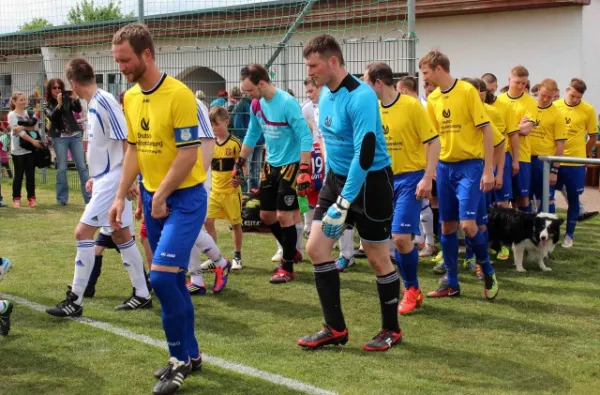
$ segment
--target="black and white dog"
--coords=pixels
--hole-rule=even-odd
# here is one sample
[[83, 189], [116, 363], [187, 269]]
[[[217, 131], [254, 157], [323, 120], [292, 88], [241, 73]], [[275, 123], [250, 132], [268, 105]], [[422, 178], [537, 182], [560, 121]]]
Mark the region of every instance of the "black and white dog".
[[554, 214], [544, 213], [526, 213], [510, 208], [498, 208], [489, 209], [488, 218], [489, 240], [493, 249], [498, 250], [503, 245], [512, 245], [515, 264], [518, 272], [523, 272], [527, 271], [523, 268], [523, 260], [526, 251], [531, 260], [537, 260], [541, 271], [552, 271], [544, 263], [544, 259], [553, 251], [560, 238], [560, 227], [565, 221]]

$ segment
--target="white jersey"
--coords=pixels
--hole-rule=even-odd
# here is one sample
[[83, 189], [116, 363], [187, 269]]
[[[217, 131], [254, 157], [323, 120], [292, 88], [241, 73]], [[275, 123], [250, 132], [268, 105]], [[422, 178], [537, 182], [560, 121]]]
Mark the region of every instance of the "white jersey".
[[[205, 104], [200, 100], [196, 98], [197, 104], [197, 114], [199, 125], [199, 139], [206, 138], [215, 138], [214, 134], [209, 117], [209, 111]], [[204, 186], [207, 192], [210, 193], [212, 180], [211, 167], [210, 167], [205, 171], [206, 175], [206, 179], [204, 182]]]
[[302, 106], [302, 113], [309, 125], [313, 136], [313, 142], [315, 143], [319, 142], [322, 137], [322, 135], [318, 126], [318, 121], [316, 117], [318, 113], [318, 105], [314, 103], [310, 100], [307, 100]]
[[121, 166], [124, 156], [123, 142], [127, 139], [127, 124], [122, 110], [116, 99], [109, 93], [103, 90], [98, 89], [90, 101], [88, 108], [88, 136], [87, 159], [90, 176], [94, 178], [100, 177]]

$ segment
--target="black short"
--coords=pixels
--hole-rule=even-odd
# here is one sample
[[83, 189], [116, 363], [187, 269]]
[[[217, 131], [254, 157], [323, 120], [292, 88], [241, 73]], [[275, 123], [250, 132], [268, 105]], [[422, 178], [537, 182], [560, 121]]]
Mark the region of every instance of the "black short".
[[437, 183], [435, 179], [433, 179], [432, 182], [432, 189], [431, 196], [433, 197], [437, 197]]
[[269, 163], [265, 162], [261, 173], [260, 194], [260, 203], [261, 211], [293, 211], [299, 208], [295, 186], [296, 186], [296, 177], [299, 167], [299, 163], [297, 162], [278, 167], [271, 166]]
[[[391, 238], [391, 224], [394, 212], [393, 205], [393, 175], [391, 167], [382, 169], [368, 173], [366, 180], [357, 197], [351, 205], [346, 218], [346, 222], [350, 227], [355, 225], [362, 240], [374, 242], [382, 242]], [[319, 199], [314, 214], [314, 220], [321, 221], [328, 209], [336, 200], [341, 193], [346, 181], [346, 177], [336, 175], [330, 170], [319, 195]]]
[[116, 244], [113, 240], [111, 235], [109, 235], [99, 232], [97, 237], [95, 241], [95, 245], [103, 247], [109, 249], [114, 249], [118, 251], [116, 252], [120, 252], [119, 249]]

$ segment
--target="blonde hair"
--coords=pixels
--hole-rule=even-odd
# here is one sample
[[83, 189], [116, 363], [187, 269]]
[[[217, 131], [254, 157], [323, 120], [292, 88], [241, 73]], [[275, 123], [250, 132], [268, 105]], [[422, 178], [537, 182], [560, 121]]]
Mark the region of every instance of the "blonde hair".
[[427, 66], [433, 70], [435, 70], [439, 65], [445, 72], [450, 73], [450, 61], [448, 57], [437, 49], [431, 51], [419, 59], [419, 68], [422, 68], [423, 66]]
[[14, 111], [16, 108], [16, 101], [19, 96], [24, 96], [25, 98], [25, 94], [24, 93], [19, 91], [16, 91], [11, 95], [10, 100], [9, 108]]
[[535, 85], [539, 85], [539, 89], [543, 87], [552, 92], [554, 92], [558, 90], [558, 86], [555, 80], [547, 78], [548, 79], [545, 79], [538, 84]]

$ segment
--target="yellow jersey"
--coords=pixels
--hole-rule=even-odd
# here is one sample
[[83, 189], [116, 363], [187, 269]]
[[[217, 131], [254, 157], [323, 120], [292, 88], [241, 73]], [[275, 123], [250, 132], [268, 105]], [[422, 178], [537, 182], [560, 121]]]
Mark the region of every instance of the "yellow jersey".
[[198, 159], [191, 171], [177, 189], [183, 189], [197, 185], [205, 181], [206, 175], [203, 168], [201, 152], [199, 147], [201, 143], [198, 132], [197, 104], [193, 93], [181, 82], [165, 74], [154, 89], [150, 91], [145, 91], [137, 84], [126, 92], [123, 102], [125, 115], [129, 129], [128, 138], [129, 143], [136, 146], [139, 165], [144, 182], [144, 187], [150, 192], [155, 192], [166, 176], [180, 148], [193, 147], [198, 150]]
[[[515, 115], [516, 125], [509, 125], [509, 129], [510, 129], [516, 126], [516, 130], [519, 130], [518, 125], [523, 117], [528, 117], [533, 123], [537, 112], [537, 103], [535, 99], [528, 94], [524, 93], [517, 97], [510, 97], [507, 91], [497, 97], [497, 102], [508, 104]], [[525, 136], [519, 135], [519, 162], [531, 163], [531, 148], [529, 136]]]
[[490, 124], [490, 120], [485, 111], [478, 92], [471, 84], [463, 81], [456, 80], [452, 86], [445, 92], [438, 88], [428, 96], [428, 112], [431, 120], [440, 137], [441, 149], [440, 160], [446, 162], [458, 162], [467, 160], [484, 158], [482, 133], [479, 129]]
[[490, 119], [493, 133], [493, 146], [496, 147], [506, 140], [505, 136], [506, 130], [506, 125], [501, 115], [495, 108], [488, 104], [484, 103], [484, 108], [486, 113]]
[[519, 126], [518, 128], [519, 121], [517, 121], [515, 112], [507, 102], [502, 101], [498, 101], [496, 97], [491, 105], [495, 109], [496, 109], [503, 119], [506, 129], [505, 135], [506, 139], [506, 145], [505, 143], [506, 152], [512, 153], [511, 136], [519, 132]]
[[567, 140], [566, 133], [566, 125], [561, 111], [551, 103], [548, 107], [538, 107], [534, 127], [530, 134], [531, 152], [532, 156], [546, 155], [551, 156], [555, 155], [556, 151], [556, 142]]
[[[565, 144], [564, 152], [564, 156], [571, 157], [585, 158], [587, 154], [586, 149], [586, 139], [588, 134], [597, 134], [598, 124], [595, 110], [589, 103], [582, 101], [577, 106], [571, 106], [567, 105], [564, 99], [559, 99], [553, 103], [561, 112], [564, 118], [566, 129], [567, 140]], [[563, 163], [562, 166], [585, 166], [578, 164], [569, 164]]]
[[241, 192], [241, 187], [231, 187], [232, 173], [235, 163], [241, 151], [242, 144], [237, 138], [230, 134], [229, 137], [224, 141], [220, 143], [217, 138], [212, 161], [212, 180], [211, 193], [226, 194], [236, 194]]
[[421, 102], [410, 96], [398, 94], [396, 100], [388, 105], [383, 105], [380, 101], [380, 112], [388, 151], [391, 157], [393, 174], [396, 175], [426, 169], [426, 153], [425, 144], [437, 138], [438, 136]]

